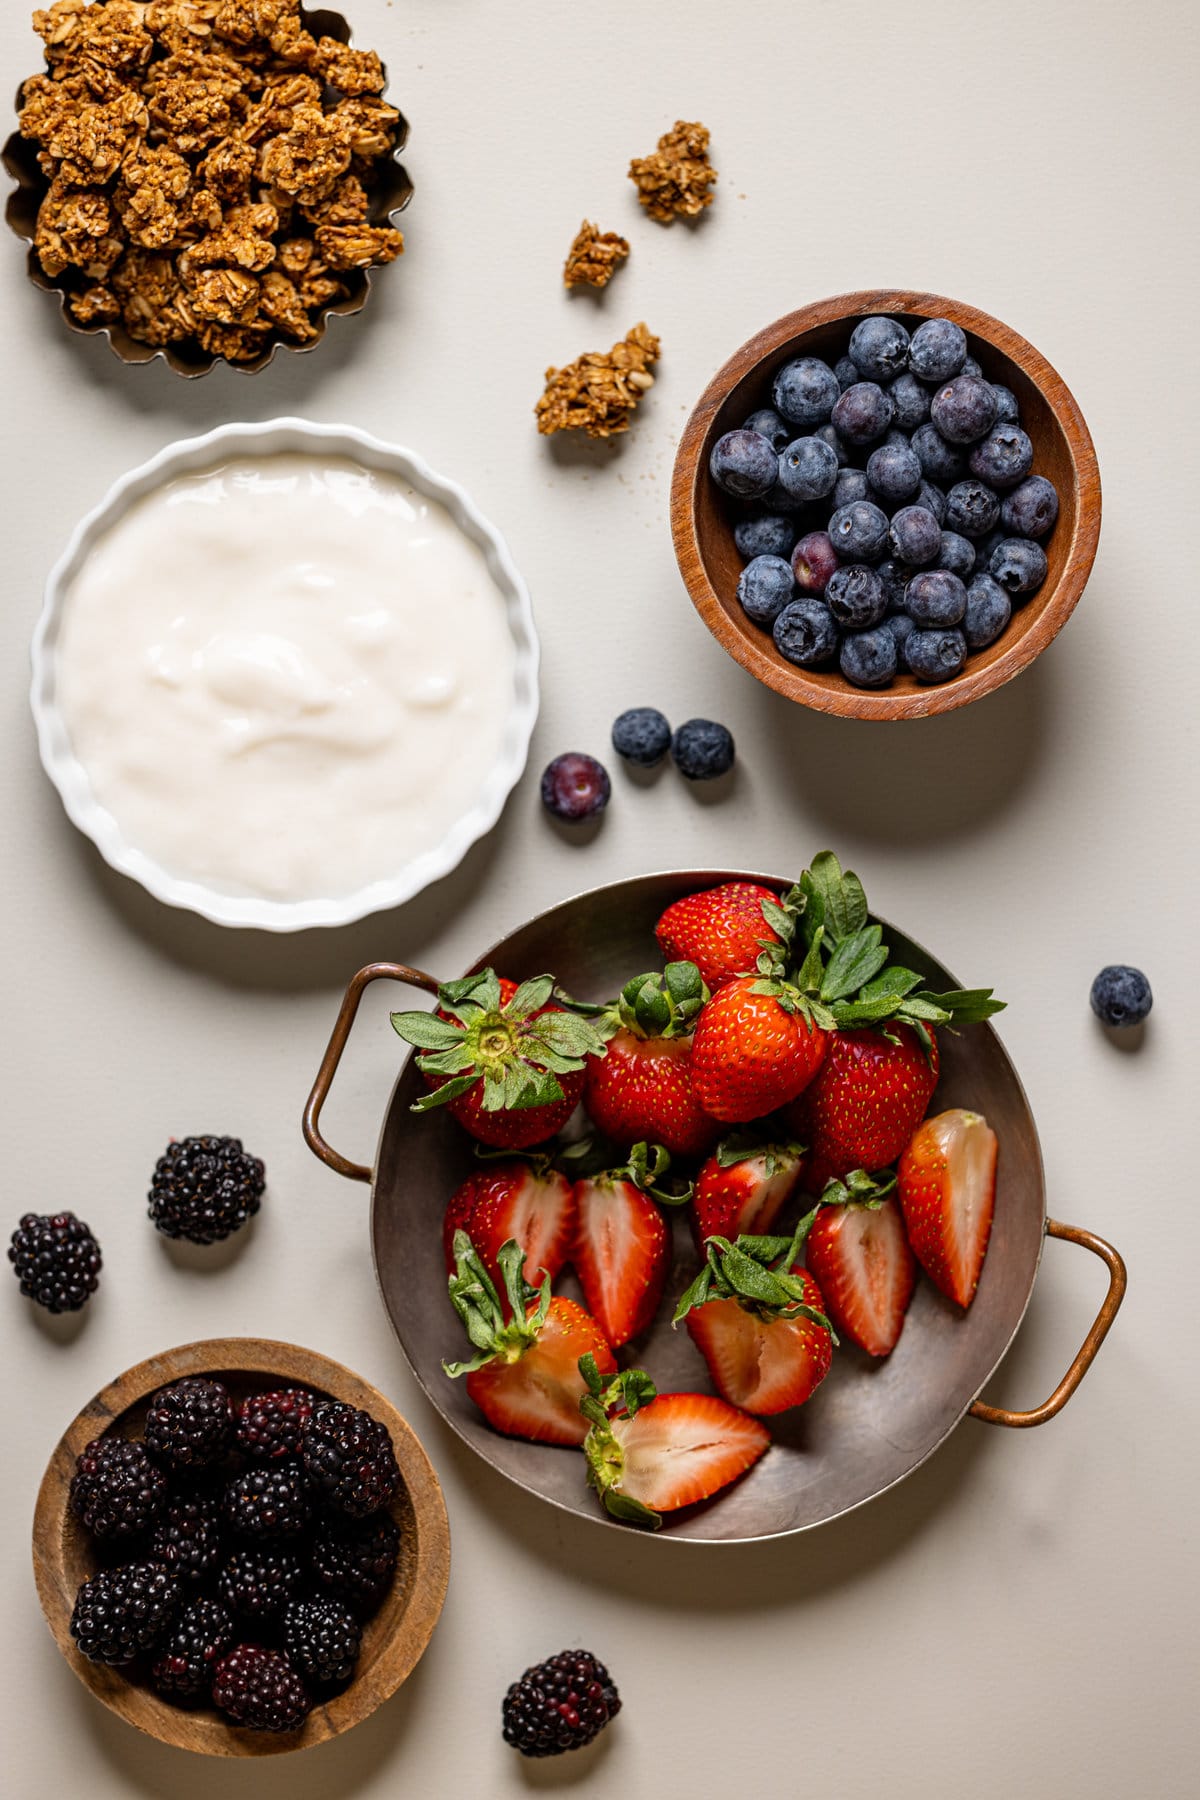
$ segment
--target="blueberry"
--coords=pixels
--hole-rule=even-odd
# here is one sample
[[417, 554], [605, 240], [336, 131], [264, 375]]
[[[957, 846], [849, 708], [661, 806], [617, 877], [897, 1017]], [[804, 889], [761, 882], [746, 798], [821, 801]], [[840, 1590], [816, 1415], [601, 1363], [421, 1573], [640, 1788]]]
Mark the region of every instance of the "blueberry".
[[887, 611], [887, 598], [882, 584], [875, 571], [863, 565], [855, 564], [839, 567], [830, 578], [825, 589], [825, 600], [838, 626], [853, 630], [864, 630], [879, 624]]
[[968, 467], [975, 476], [997, 489], [1012, 488], [1029, 474], [1033, 459], [1033, 445], [1027, 434], [1017, 424], [998, 422], [987, 435], [973, 446], [968, 458]]
[[974, 442], [986, 435], [995, 423], [996, 405], [994, 393], [990, 385], [978, 376], [960, 375], [944, 385], [935, 393], [931, 402], [931, 419], [943, 438], [953, 444], [963, 445]]
[[988, 565], [990, 573], [999, 584], [1013, 594], [1027, 594], [1036, 590], [1044, 580], [1047, 572], [1047, 559], [1044, 550], [1034, 541], [1024, 538], [1010, 538], [1003, 541], [993, 552]]
[[995, 641], [1005, 629], [1011, 616], [1011, 603], [1005, 590], [985, 571], [973, 576], [967, 588], [967, 601], [963, 624], [963, 630], [968, 646], [973, 649], [982, 649]]
[[928, 382], [941, 383], [960, 373], [967, 356], [967, 342], [965, 334], [958, 325], [945, 318], [932, 318], [924, 321], [913, 333], [909, 349], [909, 366], [915, 375]]
[[811, 426], [828, 421], [840, 392], [837, 376], [827, 363], [817, 357], [805, 356], [785, 364], [776, 374], [772, 388], [772, 400], [779, 413], [796, 425]]
[[958, 450], [946, 442], [932, 421], [917, 428], [912, 437], [912, 445], [920, 460], [923, 473], [928, 480], [947, 486], [961, 478], [965, 471], [965, 460]]
[[949, 679], [960, 672], [966, 660], [967, 646], [963, 633], [957, 629], [941, 630], [927, 630], [915, 629], [905, 640], [905, 655], [910, 671], [922, 681], [939, 682]]
[[714, 721], [698, 718], [686, 721], [677, 728], [672, 739], [671, 755], [681, 773], [689, 780], [697, 781], [714, 779], [727, 773], [735, 762], [735, 747], [733, 737], [726, 727]]
[[1126, 965], [1110, 965], [1101, 970], [1092, 984], [1090, 998], [1092, 1010], [1101, 1021], [1110, 1027], [1123, 1028], [1133, 1026], [1145, 1019], [1152, 1007], [1152, 994], [1149, 982], [1142, 970]]
[[839, 559], [873, 561], [882, 555], [888, 536], [888, 516], [876, 505], [868, 500], [854, 502], [836, 509], [829, 520], [828, 531]]
[[842, 641], [839, 664], [842, 675], [856, 686], [867, 688], [878, 688], [890, 685], [896, 674], [898, 665], [897, 640], [886, 626], [881, 625], [873, 629], [849, 633]]
[[889, 531], [889, 544], [893, 556], [900, 561], [915, 567], [932, 563], [940, 552], [942, 532], [936, 517], [924, 507], [909, 505], [898, 510], [892, 519]]
[[998, 545], [1006, 540], [1008, 535], [1002, 528], [997, 528], [987, 534], [976, 543], [976, 564], [981, 569], [986, 569], [990, 562], [991, 556]]
[[894, 406], [889, 394], [874, 381], [860, 381], [843, 392], [833, 409], [832, 422], [842, 438], [852, 445], [863, 445], [881, 438], [891, 424], [894, 416]]
[[946, 527], [969, 537], [981, 537], [994, 528], [1000, 516], [1000, 503], [997, 495], [981, 481], [971, 478], [955, 484], [947, 495]]
[[796, 538], [796, 527], [792, 520], [782, 515], [768, 513], [741, 520], [734, 527], [734, 540], [739, 553], [747, 559], [763, 555], [789, 556]]
[[895, 320], [885, 316], [873, 316], [861, 320], [852, 333], [849, 345], [850, 358], [863, 376], [872, 381], [889, 381], [905, 368], [908, 355], [909, 335], [905, 327]]
[[831, 612], [823, 600], [813, 597], [806, 597], [789, 604], [775, 621], [773, 629], [774, 642], [781, 655], [796, 665], [807, 668], [818, 667], [829, 662], [838, 648], [839, 634]]
[[876, 571], [882, 585], [889, 613], [897, 614], [903, 611], [904, 593], [911, 571], [892, 558], [878, 564]]
[[963, 364], [960, 373], [982, 379], [982, 367], [976, 359], [968, 355]]
[[551, 761], [543, 771], [540, 791], [543, 805], [555, 818], [572, 823], [585, 821], [599, 814], [606, 806], [610, 798], [611, 786], [607, 771], [601, 763], [585, 753], [564, 753]]
[[862, 377], [857, 367], [849, 356], [842, 356], [834, 366], [834, 371], [842, 392], [861, 381]]
[[914, 503], [933, 513], [940, 526], [945, 526], [947, 506], [946, 495], [942, 488], [927, 480], [923, 480], [917, 492]]
[[804, 511], [808, 503], [786, 492], [777, 478], [771, 489], [761, 497], [761, 503], [765, 510], [774, 514], [793, 516]]
[[748, 617], [757, 624], [768, 627], [794, 594], [794, 582], [790, 562], [773, 555], [760, 555], [745, 565], [741, 573], [736, 590], [737, 599]]
[[1029, 477], [1008, 495], [1003, 502], [1001, 516], [1005, 529], [1014, 536], [1037, 538], [1046, 535], [1052, 528], [1058, 516], [1058, 495], [1053, 483], [1043, 476], [1035, 475]]
[[943, 530], [936, 566], [954, 573], [965, 579], [974, 568], [976, 557], [975, 547], [967, 538], [953, 531]]
[[791, 558], [791, 569], [797, 586], [806, 594], [822, 595], [830, 578], [839, 567], [839, 559], [827, 531], [817, 531], [805, 534], [795, 545]]
[[769, 441], [757, 432], [741, 429], [725, 433], [714, 445], [710, 458], [710, 472], [719, 486], [735, 497], [752, 498], [765, 494], [776, 480], [778, 458]]
[[997, 404], [997, 423], [1019, 424], [1019, 405], [1015, 396], [1010, 389], [1000, 384], [992, 383], [993, 391]]
[[851, 504], [855, 501], [869, 499], [871, 488], [866, 471], [852, 468], [844, 468], [839, 471], [832, 498], [835, 510]]
[[902, 429], [911, 432], [928, 419], [930, 410], [930, 397], [928, 391], [911, 371], [906, 370], [890, 383], [887, 392], [893, 403], [895, 420]]
[[881, 629], [886, 629], [891, 633], [896, 647], [897, 669], [901, 671], [907, 670], [908, 665], [905, 647], [907, 639], [915, 628], [913, 620], [904, 612], [895, 612], [889, 614], [882, 622]]
[[921, 483], [921, 466], [916, 453], [905, 440], [900, 443], [888, 443], [874, 450], [868, 459], [866, 472], [871, 486], [879, 497], [890, 506], [906, 500], [916, 492]]
[[669, 750], [671, 739], [671, 728], [667, 719], [658, 709], [651, 707], [637, 707], [625, 711], [614, 721], [611, 736], [614, 750], [625, 760], [642, 767], [652, 767], [660, 763]]
[[960, 577], [948, 570], [925, 570], [913, 576], [906, 588], [905, 609], [916, 625], [925, 629], [955, 626], [963, 620], [966, 609], [966, 589]]
[[813, 435], [828, 444], [836, 456], [839, 471], [849, 464], [850, 456], [849, 450], [832, 423], [827, 423], [814, 430]]
[[783, 450], [794, 434], [790, 425], [774, 409], [764, 407], [753, 412], [745, 421], [742, 429], [765, 437], [777, 453]]
[[783, 490], [799, 501], [809, 501], [828, 495], [836, 482], [838, 467], [836, 454], [825, 441], [814, 436], [796, 438], [778, 458], [778, 479]]

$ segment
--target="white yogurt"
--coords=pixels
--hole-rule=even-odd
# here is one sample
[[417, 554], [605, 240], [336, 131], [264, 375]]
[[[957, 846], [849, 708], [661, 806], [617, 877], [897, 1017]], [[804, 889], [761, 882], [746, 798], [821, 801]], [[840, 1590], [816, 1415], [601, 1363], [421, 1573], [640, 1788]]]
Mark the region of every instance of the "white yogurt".
[[247, 458], [174, 480], [135, 503], [96, 544], [65, 595], [56, 669], [61, 715], [97, 802], [110, 813], [127, 841], [171, 873], [227, 892], [287, 901], [339, 896], [360, 890], [436, 844], [481, 795], [514, 704], [515, 652], [500, 595], [478, 546], [461, 532], [444, 508], [396, 477], [338, 458], [296, 454]]

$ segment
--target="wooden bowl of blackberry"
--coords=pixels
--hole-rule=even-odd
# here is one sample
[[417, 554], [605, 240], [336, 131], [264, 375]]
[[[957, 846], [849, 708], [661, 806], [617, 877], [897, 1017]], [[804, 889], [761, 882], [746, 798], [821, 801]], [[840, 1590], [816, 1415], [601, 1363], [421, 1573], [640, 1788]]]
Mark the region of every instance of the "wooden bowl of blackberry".
[[421, 1657], [440, 1615], [448, 1582], [450, 1533], [438, 1478], [411, 1429], [382, 1394], [338, 1363], [297, 1346], [252, 1339], [219, 1339], [168, 1350], [119, 1376], [81, 1411], [61, 1438], [42, 1481], [34, 1516], [33, 1567], [42, 1608], [63, 1656], [96, 1698], [135, 1727], [167, 1744], [209, 1755], [257, 1756], [301, 1749], [336, 1737], [368, 1716], [401, 1685]]
[[774, 322], [735, 352], [707, 386], [683, 431], [672, 476], [671, 517], [677, 561], [693, 602], [711, 632], [732, 656], [768, 687], [812, 709], [851, 718], [892, 721], [947, 713], [997, 689], [1025, 669], [1057, 635], [1082, 595], [1097, 549], [1102, 507], [1097, 459], [1082, 413], [1062, 378], [1035, 348], [1010, 327], [972, 306], [935, 294], [881, 288], [818, 301]]

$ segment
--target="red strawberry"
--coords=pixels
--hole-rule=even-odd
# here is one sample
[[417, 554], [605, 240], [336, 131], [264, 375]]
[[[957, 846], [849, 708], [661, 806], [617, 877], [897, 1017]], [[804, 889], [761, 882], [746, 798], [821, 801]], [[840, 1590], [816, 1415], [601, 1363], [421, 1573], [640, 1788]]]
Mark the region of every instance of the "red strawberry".
[[666, 958], [689, 961], [697, 965], [704, 982], [714, 992], [737, 976], [755, 970], [763, 944], [776, 945], [782, 941], [763, 914], [763, 902], [778, 908], [782, 904], [778, 893], [757, 883], [733, 882], [681, 898], [666, 909], [657, 922], [654, 933]]
[[693, 1393], [657, 1394], [653, 1381], [641, 1370], [628, 1371], [609, 1382], [584, 1359], [589, 1391], [582, 1404], [591, 1426], [584, 1444], [589, 1480], [598, 1490], [608, 1511], [619, 1518], [657, 1528], [662, 1514], [707, 1499], [746, 1472], [770, 1445], [769, 1433], [761, 1422], [716, 1396]]
[[692, 1201], [692, 1228], [698, 1244], [715, 1235], [734, 1238], [739, 1235], [768, 1233], [780, 1210], [798, 1184], [803, 1164], [803, 1153], [797, 1144], [781, 1143], [742, 1146], [733, 1137], [722, 1143], [700, 1168]]
[[473, 1172], [450, 1197], [443, 1215], [442, 1238], [447, 1274], [454, 1274], [456, 1261], [455, 1240], [459, 1231], [470, 1233], [470, 1225], [477, 1200], [486, 1192], [495, 1172], [490, 1169]]
[[515, 1159], [499, 1162], [472, 1174], [450, 1199], [442, 1225], [448, 1272], [453, 1272], [455, 1261], [453, 1242], [456, 1229], [466, 1230], [493, 1280], [499, 1280], [498, 1251], [509, 1238], [517, 1241], [527, 1253], [523, 1274], [530, 1285], [538, 1286], [545, 1274], [555, 1280], [569, 1257], [574, 1229], [574, 1204], [571, 1182], [543, 1160]]
[[667, 1159], [660, 1154], [652, 1174], [645, 1173], [644, 1146], [638, 1146], [628, 1167], [583, 1178], [574, 1184], [576, 1223], [572, 1259], [587, 1305], [614, 1348], [642, 1332], [654, 1318], [670, 1264], [670, 1235], [658, 1206], [644, 1189], [665, 1168]]
[[629, 983], [601, 1021], [601, 1030], [610, 1033], [605, 1058], [589, 1060], [584, 1094], [585, 1106], [599, 1130], [625, 1150], [642, 1141], [660, 1142], [671, 1155], [704, 1155], [719, 1133], [719, 1125], [705, 1113], [694, 1096], [691, 1077], [692, 1027], [709, 995], [693, 963], [670, 963], [664, 972], [639, 976]]
[[896, 1198], [889, 1193], [893, 1180], [877, 1184], [861, 1170], [852, 1172], [846, 1184], [830, 1183], [806, 1240], [806, 1259], [821, 1288], [829, 1315], [838, 1331], [875, 1357], [887, 1356], [898, 1342], [916, 1281], [916, 1267]]
[[[831, 1332], [805, 1314], [771, 1317], [758, 1305], [743, 1306], [736, 1297], [711, 1299], [687, 1313], [687, 1330], [706, 1360], [714, 1384], [726, 1400], [755, 1414], [773, 1414], [804, 1404], [828, 1373], [832, 1362]], [[797, 1262], [791, 1271], [801, 1290], [804, 1306], [823, 1314], [822, 1294], [814, 1277]]]
[[892, 1020], [885, 1028], [842, 1029], [831, 1036], [823, 1067], [795, 1105], [789, 1106], [785, 1115], [792, 1131], [810, 1147], [804, 1182], [810, 1193], [821, 1193], [830, 1179], [841, 1179], [856, 1169], [878, 1169], [893, 1165], [927, 1110], [937, 1082], [939, 1062], [935, 1033], [930, 1029], [928, 1054], [912, 1025]]
[[507, 1315], [492, 1281], [465, 1233], [459, 1233], [456, 1243], [456, 1273], [450, 1284], [450, 1298], [467, 1328], [478, 1353], [467, 1363], [444, 1365], [451, 1378], [466, 1374], [468, 1394], [495, 1429], [507, 1435], [554, 1444], [580, 1444], [588, 1431], [579, 1406], [586, 1389], [578, 1363], [586, 1355], [611, 1376], [617, 1367], [601, 1330], [584, 1309], [565, 1297], [551, 1298], [549, 1278], [544, 1280], [539, 1297], [527, 1304], [520, 1274], [521, 1248], [514, 1240], [502, 1248], [499, 1259], [508, 1302]]
[[938, 1288], [963, 1307], [969, 1306], [974, 1295], [988, 1245], [993, 1216], [998, 1142], [995, 1134], [981, 1114], [953, 1108], [920, 1124], [901, 1157], [898, 1169], [899, 1193], [909, 1240], [920, 1263]]
[[814, 1077], [825, 1055], [827, 1035], [806, 1011], [803, 997], [785, 983], [754, 976], [727, 982], [701, 1012], [693, 1040], [692, 1072], [693, 1090], [706, 1112], [725, 1122], [743, 1122], [759, 1118], [796, 1097]]

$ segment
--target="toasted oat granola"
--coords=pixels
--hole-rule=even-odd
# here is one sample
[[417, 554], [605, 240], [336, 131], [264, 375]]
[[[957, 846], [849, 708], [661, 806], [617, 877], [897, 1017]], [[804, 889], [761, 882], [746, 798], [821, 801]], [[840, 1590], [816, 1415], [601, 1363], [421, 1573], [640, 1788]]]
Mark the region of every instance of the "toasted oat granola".
[[614, 233], [601, 233], [599, 226], [585, 219], [582, 223], [569, 250], [564, 268], [564, 283], [568, 288], [585, 283], [602, 289], [630, 253], [629, 241]]
[[655, 381], [649, 367], [660, 358], [660, 341], [640, 322], [608, 352], [586, 353], [562, 369], [548, 368], [545, 390], [535, 406], [539, 432], [547, 436], [563, 430], [582, 430], [592, 438], [605, 438], [627, 430], [632, 412]]
[[677, 216], [696, 217], [712, 203], [713, 196], [708, 190], [719, 178], [708, 158], [709, 130], [698, 122], [677, 121], [671, 131], [660, 137], [655, 152], [648, 156], [631, 160], [628, 176], [636, 183], [640, 203], [653, 220], [668, 224]]
[[351, 292], [352, 271], [390, 262], [403, 251], [403, 236], [373, 210], [380, 165], [395, 149], [399, 113], [381, 98], [386, 76], [378, 55], [309, 32], [299, 0], [55, 0], [32, 15], [48, 69], [24, 83], [20, 133], [36, 145], [47, 187], [37, 222], [35, 248], [44, 271], [64, 289], [70, 315], [83, 326], [121, 321], [130, 335], [150, 345], [185, 344], [234, 361], [253, 360], [278, 336], [306, 344], [319, 335], [320, 310]]

